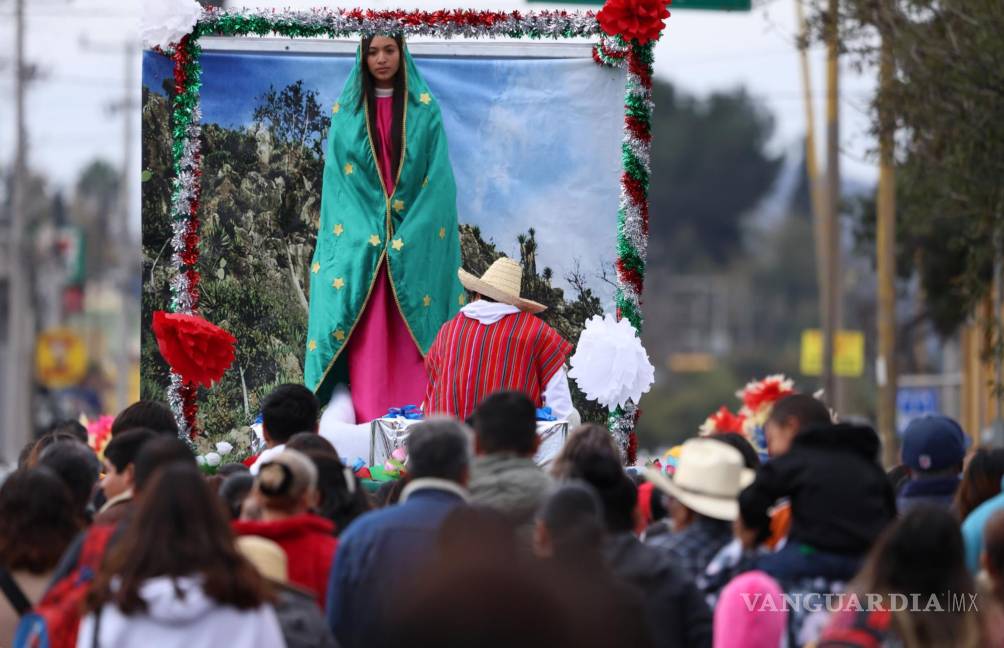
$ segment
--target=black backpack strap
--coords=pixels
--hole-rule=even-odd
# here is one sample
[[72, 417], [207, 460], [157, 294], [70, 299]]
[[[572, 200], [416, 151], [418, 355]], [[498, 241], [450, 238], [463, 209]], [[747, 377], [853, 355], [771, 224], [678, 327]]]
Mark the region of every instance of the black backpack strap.
[[19, 616], [23, 616], [33, 608], [31, 603], [6, 569], [0, 567], [0, 589]]

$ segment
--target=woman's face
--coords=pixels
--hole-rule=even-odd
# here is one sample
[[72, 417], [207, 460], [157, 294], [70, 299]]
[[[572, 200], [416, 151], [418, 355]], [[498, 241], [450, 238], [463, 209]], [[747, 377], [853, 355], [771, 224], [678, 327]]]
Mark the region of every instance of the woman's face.
[[367, 55], [368, 68], [375, 80], [377, 87], [385, 88], [393, 87], [393, 80], [400, 67], [400, 51], [396, 42], [393, 38], [382, 36], [376, 36], [371, 41]]

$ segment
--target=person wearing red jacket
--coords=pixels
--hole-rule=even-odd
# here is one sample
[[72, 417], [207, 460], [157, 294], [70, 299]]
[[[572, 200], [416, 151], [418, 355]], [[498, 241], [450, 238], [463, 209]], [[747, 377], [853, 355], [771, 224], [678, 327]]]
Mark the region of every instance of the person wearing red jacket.
[[287, 556], [289, 581], [306, 589], [312, 593], [321, 609], [325, 609], [328, 580], [338, 543], [333, 522], [312, 512], [318, 502], [317, 469], [308, 457], [294, 450], [286, 450], [261, 466], [252, 494], [261, 513], [261, 520], [237, 520], [232, 525], [237, 534], [263, 537], [280, 544]]

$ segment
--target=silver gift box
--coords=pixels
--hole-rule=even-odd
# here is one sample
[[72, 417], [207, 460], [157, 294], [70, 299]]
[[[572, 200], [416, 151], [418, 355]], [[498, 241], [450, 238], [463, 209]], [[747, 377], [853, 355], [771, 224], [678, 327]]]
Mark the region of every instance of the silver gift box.
[[[372, 421], [369, 466], [382, 466], [391, 456], [395, 449], [405, 446], [409, 434], [408, 428], [422, 421], [402, 418], [383, 418]], [[564, 445], [568, 432], [568, 421], [537, 421], [537, 431], [540, 441], [538, 449], [534, 459], [538, 466], [549, 467]]]

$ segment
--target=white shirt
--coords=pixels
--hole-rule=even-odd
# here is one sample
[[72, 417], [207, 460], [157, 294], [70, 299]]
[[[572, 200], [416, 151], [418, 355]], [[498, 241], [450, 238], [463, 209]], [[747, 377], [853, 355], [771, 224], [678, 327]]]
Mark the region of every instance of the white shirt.
[[250, 466], [250, 473], [256, 477], [262, 465], [270, 461], [282, 453], [285, 448], [285, 444], [281, 444], [262, 451], [254, 463]]
[[[560, 420], [568, 420], [574, 412], [567, 375], [563, 366], [555, 374], [547, 384], [542, 394], [545, 406], [550, 407], [555, 417]], [[470, 319], [477, 320], [480, 324], [488, 325], [496, 323], [508, 315], [519, 313], [520, 309], [511, 305], [478, 299], [462, 307], [460, 312]]]

